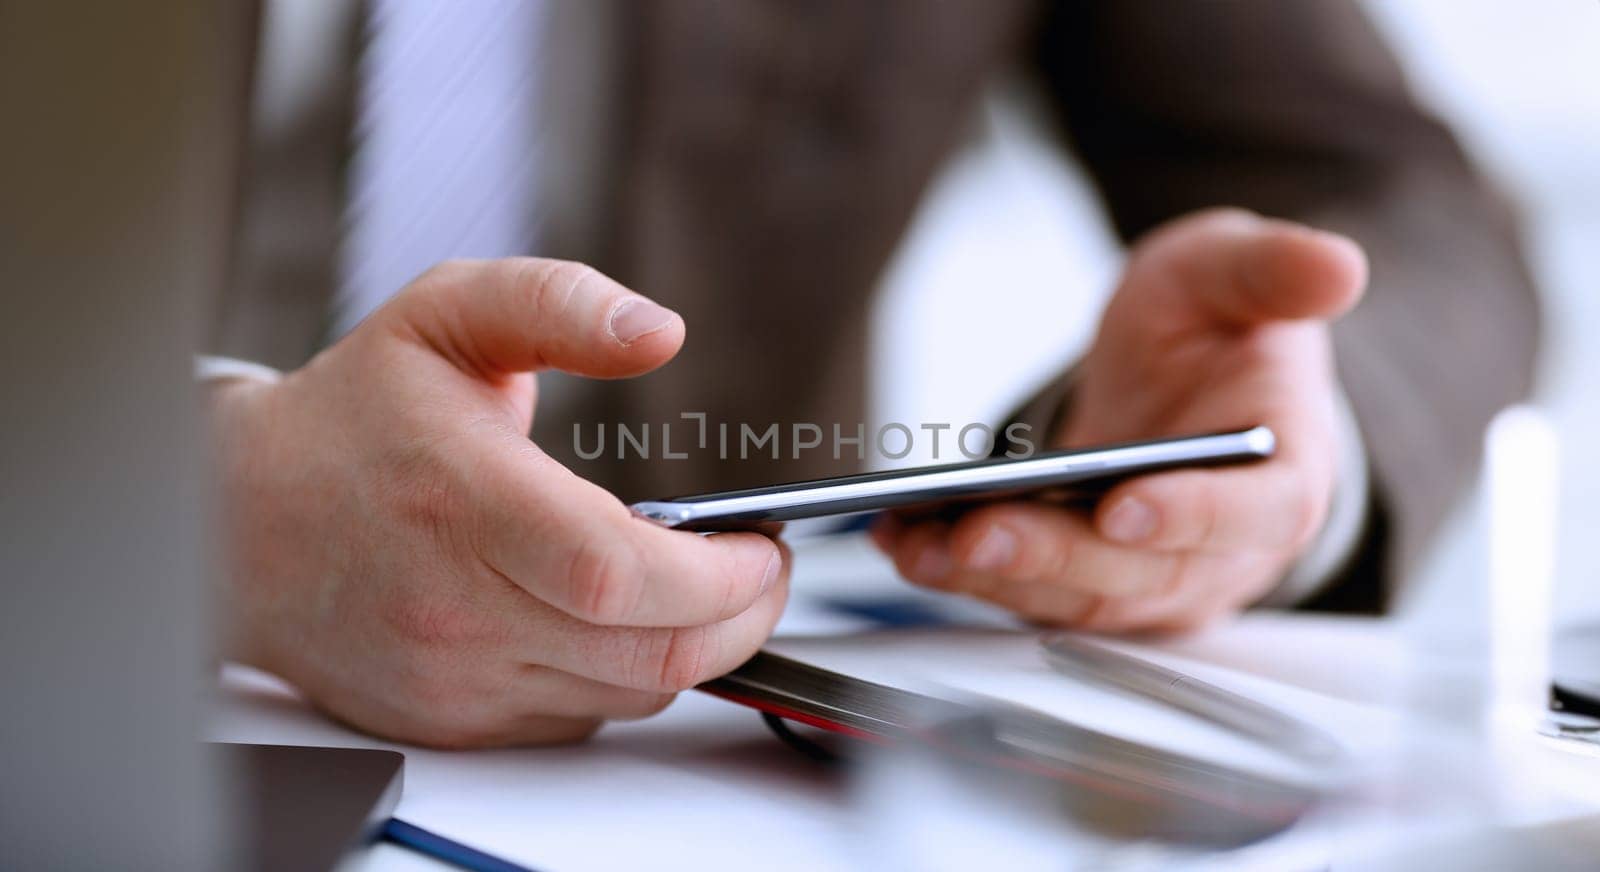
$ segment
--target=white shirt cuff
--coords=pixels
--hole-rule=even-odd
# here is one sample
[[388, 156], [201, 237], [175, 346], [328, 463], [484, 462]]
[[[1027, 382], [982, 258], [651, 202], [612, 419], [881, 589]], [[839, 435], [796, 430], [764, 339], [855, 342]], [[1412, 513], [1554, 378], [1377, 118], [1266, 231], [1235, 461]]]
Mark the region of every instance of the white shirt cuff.
[[276, 369], [257, 363], [230, 358], [204, 355], [196, 355], [194, 362], [195, 380], [200, 381], [210, 381], [228, 379], [246, 379], [258, 381], [277, 382], [282, 378], [282, 373]]
[[1324, 588], [1334, 575], [1344, 567], [1359, 545], [1367, 509], [1370, 486], [1367, 459], [1360, 430], [1348, 398], [1340, 391], [1337, 398], [1337, 436], [1339, 443], [1339, 475], [1328, 516], [1316, 539], [1274, 590], [1257, 602], [1258, 607], [1285, 608], [1303, 602]]

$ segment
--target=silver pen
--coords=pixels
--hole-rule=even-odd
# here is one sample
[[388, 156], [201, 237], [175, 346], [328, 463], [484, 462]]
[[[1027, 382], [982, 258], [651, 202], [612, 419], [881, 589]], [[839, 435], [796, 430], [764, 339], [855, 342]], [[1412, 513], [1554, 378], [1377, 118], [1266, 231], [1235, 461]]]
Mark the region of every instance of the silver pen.
[[1082, 639], [1068, 632], [1053, 632], [1040, 638], [1048, 663], [1058, 672], [1107, 684], [1182, 711], [1262, 743], [1285, 754], [1307, 762], [1324, 765], [1336, 762], [1346, 754], [1342, 745], [1329, 733], [1311, 724], [1259, 702], [1157, 664]]

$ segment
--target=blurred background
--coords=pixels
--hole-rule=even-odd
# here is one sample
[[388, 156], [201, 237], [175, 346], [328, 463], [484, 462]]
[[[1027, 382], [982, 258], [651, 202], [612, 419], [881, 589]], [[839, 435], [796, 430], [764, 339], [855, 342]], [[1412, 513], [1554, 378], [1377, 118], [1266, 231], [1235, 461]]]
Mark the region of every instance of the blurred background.
[[[1588, 546], [1600, 523], [1600, 455], [1591, 449], [1600, 439], [1600, 252], [1600, 3], [1557, 0], [1509, 4], [1492, 0], [1368, 0], [1365, 6], [1389, 39], [1424, 104], [1451, 125], [1478, 166], [1512, 197], [1521, 219], [1525, 249], [1544, 299], [1545, 329], [1537, 403], [1553, 417], [1564, 445], [1556, 611], [1564, 621], [1600, 615], [1600, 550]], [[982, 141], [953, 159], [918, 218], [887, 277], [875, 320], [874, 402], [877, 415], [892, 420], [978, 420], [995, 417], [1077, 353], [1090, 336], [1093, 309], [1111, 289], [1122, 255], [1085, 179], [1063, 155], [1025, 86], [1012, 82], [985, 99]], [[1467, 501], [1441, 541], [1406, 607], [1431, 615], [1447, 615], [1463, 634], [1479, 630], [1480, 609], [1428, 606], [1436, 598], [1482, 602], [1462, 595], [1466, 579], [1482, 579], [1483, 531], [1477, 501]], [[973, 288], [1052, 316], [1017, 320], [1006, 305], [979, 309], [962, 304]], [[988, 337], [983, 368], [946, 351], [975, 336]], [[991, 378], [1002, 371], [1011, 390], [996, 395]], [[905, 462], [927, 462], [926, 452]]]
[[[55, 326], [39, 315], [51, 294], [23, 295], [3, 351], [17, 355], [3, 408], [15, 416], [4, 432], [26, 449], [15, 456], [49, 457], [30, 479], [57, 500], [42, 510], [17, 496], [29, 479], [5, 478], [6, 556], [21, 568], [8, 571], [7, 663], [41, 663], [44, 641], [65, 652], [63, 662], [94, 681], [46, 686], [18, 668], [5, 698], [30, 718], [7, 717], [4, 750], [35, 765], [13, 783], [54, 785], [60, 801], [28, 796], [26, 808], [76, 839], [90, 800], [116, 810], [133, 803], [114, 792], [72, 793], [71, 779], [45, 765], [75, 762], [86, 785], [120, 773], [129, 795], [200, 794], [195, 773], [161, 758], [185, 759], [186, 744], [122, 747], [98, 741], [95, 730], [135, 713], [151, 719], [150, 734], [172, 739], [192, 720], [187, 682], [169, 681], [170, 703], [149, 704], [148, 677], [200, 661], [199, 600], [202, 505], [193, 476], [197, 446], [172, 436], [187, 405], [169, 387], [189, 380], [189, 347], [174, 337], [201, 334], [198, 299], [218, 271], [196, 229], [216, 233], [225, 161], [182, 136], [185, 105], [228, 106], [226, 77], [205, 74], [244, 58], [217, 37], [244, 6], [211, 5], [207, 16], [118, 11], [139, 26], [102, 29], [101, 42], [79, 40], [72, 48], [102, 63], [77, 63], [0, 12], [0, 58], [36, 71], [63, 57], [60, 95], [20, 73], [0, 79], [41, 124], [18, 124], [24, 159], [8, 161], [7, 200], [26, 216], [0, 234], [7, 268], [33, 254], [49, 269], [9, 273], [13, 288], [67, 286]], [[1453, 127], [1477, 164], [1516, 201], [1527, 254], [1544, 299], [1542, 366], [1534, 403], [1549, 415], [1563, 444], [1555, 592], [1559, 623], [1600, 617], [1600, 502], [1589, 497], [1600, 488], [1600, 406], [1592, 401], [1600, 371], [1600, 249], [1600, 4], [1590, 0], [1368, 0], [1367, 9], [1388, 37], [1424, 103]], [[1066, 155], [1029, 82], [1001, 76], [982, 99], [976, 135], [945, 164], [885, 272], [871, 322], [871, 420], [992, 421], [1081, 352], [1121, 265], [1122, 252], [1084, 176]], [[1486, 622], [1486, 532], [1481, 503], [1464, 500], [1400, 607], [1449, 638], [1476, 640]], [[285, 124], [297, 95], [333, 73], [317, 64], [338, 30], [323, 23], [354, 6], [330, 0], [272, 0], [257, 78], [272, 83], [255, 106], [257, 133]], [[256, 241], [268, 248], [308, 235], [329, 249], [340, 227], [306, 221], [298, 197], [318, 192], [281, 187], [265, 191], [286, 220]], [[188, 222], [105, 208], [120, 182]], [[126, 524], [125, 505], [81, 499], [100, 492], [136, 494], [142, 526]], [[105, 625], [124, 635], [88, 633], [76, 610], [85, 602], [102, 603]], [[85, 591], [60, 611], [24, 607], [18, 593], [54, 597]], [[111, 275], [83, 250], [112, 252], [144, 269]], [[116, 107], [81, 114], [99, 126], [81, 130], [63, 125], [62, 105]], [[60, 744], [53, 762], [19, 739], [25, 728]], [[103, 550], [78, 547], [81, 530], [117, 530]], [[61, 253], [36, 245], [24, 230], [78, 240]], [[46, 714], [70, 712], [75, 731], [61, 733]], [[34, 818], [0, 813], [0, 822], [24, 830]], [[50, 565], [82, 587], [55, 589]], [[86, 323], [93, 332], [78, 344], [59, 340]], [[174, 782], [167, 787], [140, 780], [140, 767]], [[125, 581], [107, 598], [101, 579], [112, 573]], [[163, 834], [128, 817], [121, 829]], [[151, 590], [186, 608], [162, 610]], [[925, 444], [903, 463], [930, 461]], [[70, 141], [83, 153], [55, 151], [55, 141]], [[127, 553], [145, 558], [138, 567], [119, 561]], [[206, 130], [233, 130], [231, 116]], [[218, 153], [226, 136], [202, 143]], [[274, 316], [245, 308], [242, 318]]]

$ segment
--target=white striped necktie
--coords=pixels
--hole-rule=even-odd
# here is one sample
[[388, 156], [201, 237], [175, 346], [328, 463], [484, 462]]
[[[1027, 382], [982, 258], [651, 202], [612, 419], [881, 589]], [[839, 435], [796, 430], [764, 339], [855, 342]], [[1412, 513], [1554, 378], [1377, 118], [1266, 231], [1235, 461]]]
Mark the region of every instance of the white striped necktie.
[[372, 0], [359, 72], [360, 103], [347, 197], [346, 224], [333, 334], [340, 336], [433, 263], [455, 257], [497, 257], [530, 253], [534, 238], [533, 204], [536, 175], [536, 61], [544, 15], [541, 0]]

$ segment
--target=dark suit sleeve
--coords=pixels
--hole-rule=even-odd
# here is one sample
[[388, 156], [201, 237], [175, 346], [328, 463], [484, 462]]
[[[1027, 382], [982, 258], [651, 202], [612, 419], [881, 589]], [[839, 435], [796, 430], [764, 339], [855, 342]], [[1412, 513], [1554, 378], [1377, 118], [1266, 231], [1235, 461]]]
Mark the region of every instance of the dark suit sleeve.
[[1415, 105], [1394, 58], [1355, 4], [1338, 0], [1226, 0], [1054, 2], [1041, 18], [1033, 55], [1068, 136], [1098, 187], [1120, 236], [1131, 240], [1164, 220], [1201, 208], [1229, 204], [1344, 232], [1366, 247], [1372, 266], [1368, 298], [1334, 330], [1340, 374], [1361, 423], [1378, 498], [1370, 546], [1388, 539], [1384, 555], [1363, 555], [1364, 578], [1341, 582], [1340, 605], [1372, 608], [1386, 597], [1374, 570], [1395, 579], [1410, 569], [1477, 467], [1484, 425], [1496, 409], [1526, 394], [1532, 380], [1538, 328], [1537, 299], [1518, 250], [1509, 210], [1474, 172], [1449, 132]]

